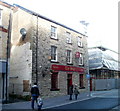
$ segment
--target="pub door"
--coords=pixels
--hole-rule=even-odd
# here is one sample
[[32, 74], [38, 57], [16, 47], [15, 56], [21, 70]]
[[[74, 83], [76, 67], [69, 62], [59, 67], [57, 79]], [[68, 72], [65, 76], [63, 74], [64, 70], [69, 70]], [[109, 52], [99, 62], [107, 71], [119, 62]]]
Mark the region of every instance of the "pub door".
[[92, 91], [92, 78], [90, 78], [90, 91]]
[[72, 74], [67, 74], [67, 94], [69, 94], [69, 88], [72, 84]]

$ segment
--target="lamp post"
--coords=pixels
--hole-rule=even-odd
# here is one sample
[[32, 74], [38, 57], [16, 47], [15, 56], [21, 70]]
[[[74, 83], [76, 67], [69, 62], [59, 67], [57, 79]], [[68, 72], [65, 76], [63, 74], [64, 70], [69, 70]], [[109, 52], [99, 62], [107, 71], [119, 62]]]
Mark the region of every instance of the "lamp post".
[[80, 22], [83, 26], [85, 36], [86, 34], [87, 36], [87, 26], [90, 24], [85, 21], [80, 21]]

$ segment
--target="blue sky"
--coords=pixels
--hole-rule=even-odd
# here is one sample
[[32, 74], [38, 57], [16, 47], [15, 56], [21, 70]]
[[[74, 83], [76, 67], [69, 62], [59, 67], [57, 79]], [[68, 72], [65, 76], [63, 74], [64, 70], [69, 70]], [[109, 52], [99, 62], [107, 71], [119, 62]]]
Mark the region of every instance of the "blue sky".
[[113, 50], [118, 51], [118, 1], [120, 0], [3, 0], [11, 4], [15, 3], [20, 5], [24, 7], [34, 11], [40, 14], [56, 21], [74, 29], [80, 31], [78, 32], [83, 32], [83, 25], [81, 25], [80, 21], [84, 20], [89, 24], [87, 28], [88, 34], [88, 46], [90, 47], [98, 45], [102, 45], [108, 48]]

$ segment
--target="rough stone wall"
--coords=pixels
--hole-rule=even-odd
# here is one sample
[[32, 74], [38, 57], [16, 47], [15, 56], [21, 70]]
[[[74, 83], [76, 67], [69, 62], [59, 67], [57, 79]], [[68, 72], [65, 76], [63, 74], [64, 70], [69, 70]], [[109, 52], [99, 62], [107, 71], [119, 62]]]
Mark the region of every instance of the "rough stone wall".
[[[0, 31], [0, 59], [6, 60], [7, 48], [7, 41], [8, 33], [6, 32]], [[9, 21], [9, 16], [11, 9], [8, 8], [1, 5], [0, 4], [0, 9], [2, 9], [1, 13], [2, 11], [2, 27], [6, 29], [8, 29]]]
[[[66, 65], [66, 50], [68, 49], [72, 50], [73, 64], [73, 66], [79, 67], [78, 63], [76, 62], [75, 55], [76, 52], [80, 52], [83, 53], [84, 59], [84, 66], [86, 69], [87, 63], [87, 44], [86, 37], [70, 30], [53, 23], [40, 18], [39, 17], [37, 21], [37, 17], [33, 20], [35, 20], [34, 29], [33, 29], [35, 34], [37, 34], [39, 35], [36, 35], [38, 40], [37, 58], [38, 82], [41, 92], [42, 95], [47, 96], [55, 96], [60, 95], [67, 94], [67, 74], [68, 73], [59, 71], [59, 78], [58, 82], [60, 90], [61, 91], [50, 91], [51, 87], [51, 79], [50, 68], [53, 63], [50, 62], [49, 57], [50, 57], [51, 45], [57, 46], [58, 56], [58, 62], [60, 63], [55, 63], [53, 64]], [[51, 25], [57, 27], [57, 34], [58, 40], [51, 39], [50, 34], [51, 36]], [[79, 74], [78, 72], [74, 72], [73, 75], [73, 84], [79, 84]], [[66, 31], [70, 32], [72, 37], [72, 45], [66, 43]], [[77, 42], [77, 37], [81, 35], [83, 43], [83, 47], [82, 48], [78, 47]], [[34, 52], [35, 51], [36, 45], [36, 43], [32, 43], [35, 44], [35, 45], [34, 45], [33, 53], [34, 53], [33, 58], [35, 58], [33, 64], [33, 69], [37, 68], [36, 67], [36, 52]], [[86, 71], [85, 69], [84, 80], [85, 87], [87, 87], [86, 80]], [[36, 76], [35, 71], [34, 69], [34, 74], [32, 80], [34, 81], [36, 80]], [[41, 76], [45, 73], [45, 77]], [[34, 30], [36, 30], [37, 27], [38, 33]], [[34, 42], [36, 42], [36, 39], [37, 38], [34, 38], [35, 40]]]
[[[30, 14], [20, 9], [17, 10], [19, 11], [14, 12], [13, 15], [12, 39], [11, 42], [12, 42], [11, 57], [11, 69], [10, 76], [11, 76], [10, 80], [11, 88], [11, 92], [24, 95], [28, 92], [24, 92], [23, 87], [24, 83], [23, 80], [29, 80], [29, 85], [34, 83], [33, 82], [39, 81], [38, 82], [39, 88], [42, 95], [43, 96], [47, 97], [61, 95], [67, 94], [67, 73], [65, 72], [59, 71], [58, 76], [58, 83], [60, 91], [50, 91], [51, 87], [51, 76], [50, 69], [52, 64], [65, 65], [67, 65], [66, 60], [66, 50], [70, 49], [71, 51], [72, 49], [73, 65], [70, 66], [74, 66], [79, 67], [77, 60], [75, 58], [75, 52], [79, 52], [83, 53], [84, 57], [84, 66], [79, 66], [87, 68], [87, 60], [86, 56], [87, 52], [87, 44], [86, 37], [73, 31], [56, 24], [36, 16]], [[51, 45], [53, 45], [57, 46], [58, 54], [58, 62], [60, 63], [51, 63], [50, 59], [51, 53]], [[57, 34], [58, 40], [55, 40], [51, 39], [51, 25], [57, 27]], [[25, 39], [23, 42], [21, 39], [20, 30], [21, 28], [25, 28], [27, 30], [27, 34]], [[73, 72], [73, 84], [78, 84], [79, 82], [79, 73], [77, 72]], [[72, 44], [67, 44], [66, 41], [66, 31], [70, 32], [72, 37]], [[83, 43], [83, 47], [81, 48], [77, 46], [77, 37], [81, 35]], [[86, 73], [85, 71], [84, 78], [84, 85], [86, 82]], [[13, 84], [17, 85], [17, 87], [16, 88]], [[86, 84], [85, 88], [88, 85]]]

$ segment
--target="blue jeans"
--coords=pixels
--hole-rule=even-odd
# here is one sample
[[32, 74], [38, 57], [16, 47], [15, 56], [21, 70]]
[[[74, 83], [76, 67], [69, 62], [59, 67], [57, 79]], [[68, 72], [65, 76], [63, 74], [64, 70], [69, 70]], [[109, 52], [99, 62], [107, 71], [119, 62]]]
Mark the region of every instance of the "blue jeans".
[[39, 96], [34, 96], [36, 95], [32, 96], [31, 106], [33, 110], [34, 108], [34, 102], [36, 101], [37, 104], [37, 97]]

